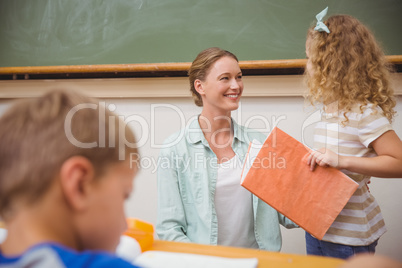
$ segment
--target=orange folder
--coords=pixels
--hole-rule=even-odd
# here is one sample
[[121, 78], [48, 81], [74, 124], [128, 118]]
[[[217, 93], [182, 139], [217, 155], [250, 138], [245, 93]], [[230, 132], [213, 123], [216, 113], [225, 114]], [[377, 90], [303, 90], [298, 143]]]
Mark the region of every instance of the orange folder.
[[281, 130], [275, 127], [262, 146], [253, 141], [250, 145], [243, 169], [241, 185], [301, 227], [316, 238], [321, 240], [335, 219], [358, 187], [356, 182], [335, 168], [317, 166], [313, 172], [303, 159], [309, 151], [304, 145]]

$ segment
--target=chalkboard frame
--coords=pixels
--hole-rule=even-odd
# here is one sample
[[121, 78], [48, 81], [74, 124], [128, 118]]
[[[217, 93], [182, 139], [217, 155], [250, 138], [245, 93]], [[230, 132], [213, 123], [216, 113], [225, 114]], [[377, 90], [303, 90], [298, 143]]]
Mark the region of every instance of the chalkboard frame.
[[[191, 64], [190, 62], [183, 62], [179, 63], [158, 63], [136, 64], [116, 64], [94, 65], [75, 65], [53, 66], [34, 66], [12, 67], [0, 67], [0, 80], [43, 79], [50, 79], [105, 78], [150, 77], [182, 77], [187, 76], [187, 72]], [[249, 61], [240, 61], [239, 64], [244, 75], [289, 75], [302, 74], [306, 63], [306, 59], [294, 59], [290, 60], [271, 60]], [[402, 55], [392, 55], [386, 57], [390, 63], [394, 65], [396, 72], [402, 72]]]

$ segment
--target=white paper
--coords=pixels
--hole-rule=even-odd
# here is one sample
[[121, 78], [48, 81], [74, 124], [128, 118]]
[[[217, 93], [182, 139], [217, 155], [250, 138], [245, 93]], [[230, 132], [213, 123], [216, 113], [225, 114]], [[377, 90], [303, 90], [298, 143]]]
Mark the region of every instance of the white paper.
[[122, 258], [131, 263], [135, 260], [135, 258], [141, 254], [141, 249], [140, 245], [134, 238], [124, 235], [123, 234], [120, 238], [120, 242], [116, 249], [116, 255], [121, 258]]
[[256, 268], [258, 264], [258, 259], [254, 258], [228, 258], [194, 254], [181, 253], [177, 253], [157, 251], [147, 251], [142, 254], [135, 260], [134, 264], [146, 268], [189, 268], [187, 267], [196, 268]]
[[254, 139], [250, 144], [250, 148], [246, 157], [243, 167], [243, 169], [240, 183], [242, 183], [250, 169], [252, 165], [263, 145], [263, 144], [258, 141], [259, 140]]

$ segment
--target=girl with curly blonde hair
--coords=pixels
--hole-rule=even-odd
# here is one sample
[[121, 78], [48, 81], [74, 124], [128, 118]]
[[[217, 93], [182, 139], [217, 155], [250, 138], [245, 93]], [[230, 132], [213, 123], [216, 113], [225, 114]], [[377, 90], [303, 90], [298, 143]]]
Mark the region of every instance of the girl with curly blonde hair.
[[306, 233], [306, 246], [308, 254], [336, 257], [344, 259], [361, 252], [374, 252], [379, 238], [387, 231], [379, 206], [367, 187], [371, 177], [402, 178], [402, 143], [392, 128], [391, 123], [395, 113], [394, 108], [395, 102], [389, 76], [390, 67], [372, 33], [357, 19], [347, 15], [335, 15], [322, 22], [322, 18], [326, 13], [326, 9], [317, 16], [318, 24], [308, 30], [306, 45], [307, 62], [305, 75], [309, 91], [307, 98], [314, 105], [321, 104], [323, 108], [321, 121], [316, 126], [314, 137], [314, 148], [318, 150], [311, 152], [306, 162], [313, 171], [316, 166], [331, 166], [339, 169], [358, 183], [359, 187], [329, 229], [321, 241]]

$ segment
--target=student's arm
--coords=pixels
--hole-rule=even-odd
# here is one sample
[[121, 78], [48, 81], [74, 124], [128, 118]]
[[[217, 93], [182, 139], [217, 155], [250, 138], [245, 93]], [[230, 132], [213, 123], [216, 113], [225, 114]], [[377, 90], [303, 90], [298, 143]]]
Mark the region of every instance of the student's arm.
[[164, 240], [183, 242], [191, 242], [185, 234], [187, 229], [187, 226], [184, 209], [179, 189], [176, 165], [171, 153], [170, 148], [162, 149], [158, 163], [159, 163], [157, 174], [158, 188], [158, 205], [156, 231], [159, 239]]
[[384, 133], [370, 144], [376, 152], [378, 156], [374, 157], [363, 157], [341, 156], [327, 149], [326, 150], [322, 149], [312, 152], [308, 158], [307, 163], [313, 171], [316, 165], [323, 166], [331, 166], [340, 169], [345, 169], [357, 173], [372, 176], [386, 178], [402, 178], [402, 142], [393, 130], [391, 130]]

